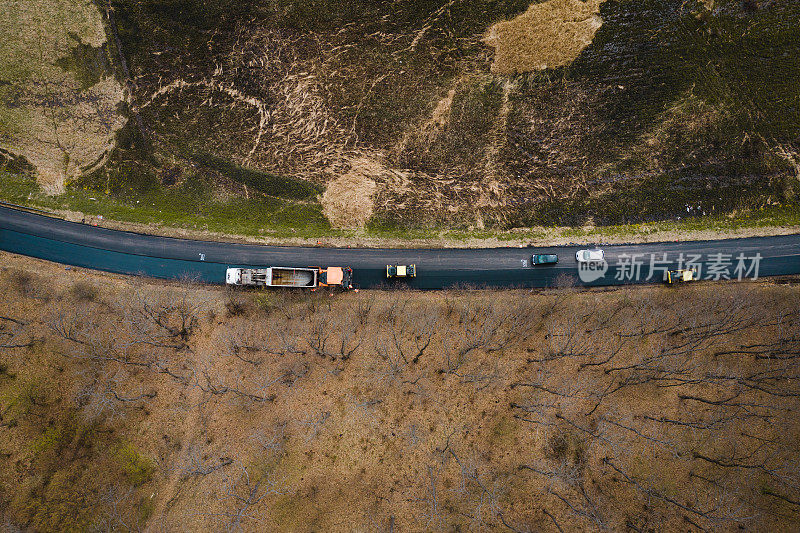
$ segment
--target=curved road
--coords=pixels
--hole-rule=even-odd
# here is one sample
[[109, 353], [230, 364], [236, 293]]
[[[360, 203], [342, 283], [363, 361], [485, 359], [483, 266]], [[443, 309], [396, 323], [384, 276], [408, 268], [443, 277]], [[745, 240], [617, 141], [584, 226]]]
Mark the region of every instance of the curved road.
[[[559, 279], [571, 279], [582, 285], [610, 285], [660, 282], [664, 268], [677, 268], [680, 260], [697, 262], [702, 278], [753, 277], [756, 271], [759, 277], [800, 274], [800, 235], [794, 235], [709, 241], [671, 242], [604, 246], [609, 269], [601, 277], [585, 275], [580, 280], [575, 254], [580, 247], [572, 246], [532, 248], [455, 249], [358, 249], [268, 246], [202, 241], [161, 237], [107, 229], [58, 219], [0, 206], [0, 249], [11, 252], [71, 265], [120, 273], [170, 279], [189, 278], [208, 283], [224, 284], [226, 268], [232, 266], [349, 266], [353, 268], [355, 284], [363, 288], [386, 287], [385, 268], [386, 264], [416, 264], [419, 277], [394, 284], [421, 289], [437, 289], [463, 285], [483, 287], [545, 287], [557, 284]], [[558, 265], [530, 267], [531, 253], [558, 254]]]

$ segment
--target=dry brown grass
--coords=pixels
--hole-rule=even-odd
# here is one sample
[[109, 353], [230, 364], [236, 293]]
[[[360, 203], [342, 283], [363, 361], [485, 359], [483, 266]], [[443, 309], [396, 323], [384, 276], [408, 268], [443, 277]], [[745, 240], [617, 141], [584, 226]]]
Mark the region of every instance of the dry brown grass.
[[324, 214], [334, 227], [344, 228], [363, 227], [373, 214], [374, 209], [373, 198], [376, 188], [375, 178], [379, 177], [387, 171], [378, 162], [365, 158], [352, 161], [350, 171], [329, 182], [321, 201]]
[[118, 107], [125, 99], [123, 88], [113, 77], [105, 76], [88, 88], [83, 87], [78, 75], [58, 65], [57, 61], [69, 58], [72, 48], [82, 46], [101, 47], [106, 41], [105, 32], [99, 10], [90, 2], [75, 2], [40, 0], [30, 1], [2, 0], [0, 4], [0, 22], [4, 35], [0, 59], [6, 85], [0, 89], [0, 147], [23, 156], [36, 167], [39, 183], [49, 193], [63, 192], [65, 179], [73, 178], [102, 164], [114, 144], [114, 135], [124, 124], [125, 120], [118, 112]]
[[[699, 285], [672, 290], [660, 287], [583, 292], [573, 290], [410, 293], [365, 290], [357, 294], [246, 292], [136, 282], [119, 276], [92, 274], [4, 254], [0, 286], [8, 296], [0, 306], [0, 316], [12, 315], [27, 324], [22, 334], [42, 338], [44, 345], [1, 352], [0, 361], [15, 378], [0, 377], [0, 414], [17, 425], [0, 427], [2, 485], [0, 518], [32, 527], [15, 488], [32, 474], [42, 458], [26, 444], [46, 433], [47, 419], [58, 425], [66, 412], [126, 439], [157, 467], [148, 481], [131, 489], [150, 509], [141, 525], [175, 531], [242, 527], [246, 531], [456, 530], [505, 530], [504, 521], [517, 529], [542, 531], [641, 528], [668, 531], [686, 530], [687, 519], [704, 527], [791, 530], [798, 518], [796, 470], [798, 431], [794, 364], [800, 295], [796, 285], [746, 284]], [[24, 383], [36, 383], [42, 399], [25, 416], [9, 406], [9, 393]], [[31, 272], [24, 286], [48, 286], [48, 299], [15, 289], [22, 268]], [[73, 298], [75, 282], [90, 282], [101, 290], [95, 300]], [[125, 481], [102, 469], [95, 480], [98, 488]], [[115, 401], [109, 390], [124, 398], [157, 393], [134, 402]], [[745, 464], [747, 468], [716, 465], [706, 459]], [[110, 505], [100, 502], [92, 512], [103, 517]], [[695, 422], [697, 427], [680, 426], [663, 420]], [[45, 502], [55, 506], [55, 492]]]
[[571, 63], [591, 41], [603, 22], [598, 14], [600, 5], [604, 0], [550, 0], [533, 4], [526, 12], [511, 20], [496, 24], [489, 29], [485, 42], [496, 49], [492, 72], [503, 75], [555, 68]]
[[[702, 179], [760, 175], [760, 155], [778, 147], [765, 145], [741, 160], [735, 136], [754, 138], [751, 125], [728, 135], [723, 128], [697, 130], [688, 140], [659, 134], [661, 128], [677, 132], [693, 118], [678, 114], [673, 121], [660, 112], [675, 105], [688, 87], [714, 111], [722, 109], [715, 87], [742, 87], [741, 69], [706, 69], [724, 49], [713, 44], [717, 30], [724, 43], [742, 43], [742, 56], [725, 64], [734, 65], [758, 53], [736, 35], [747, 35], [747, 19], [732, 7], [711, 16], [694, 3], [676, 11], [663, 4], [605, 4], [602, 54], [585, 49], [598, 35], [600, 0], [555, 0], [540, 2], [451, 1], [413, 2], [329, 2], [322, 4], [284, 0], [240, 19], [233, 12], [217, 20], [178, 21], [171, 9], [150, 9], [136, 2], [126, 5], [124, 22], [168, 35], [186, 28], [186, 41], [167, 50], [144, 34], [129, 59], [136, 76], [134, 102], [153, 137], [154, 155], [163, 168], [154, 168], [153, 183], [165, 168], [180, 167], [189, 184], [196, 173], [213, 181], [221, 198], [242, 194], [242, 188], [208, 169], [194, 169], [188, 153], [210, 154], [270, 174], [332, 185], [326, 199], [328, 216], [335, 226], [359, 227], [369, 211], [369, 181], [376, 182], [372, 227], [502, 228], [543, 224], [584, 225], [592, 215], [597, 225], [683, 217], [678, 191], [663, 204], [630, 192], [698, 167]], [[771, 28], [784, 9], [777, 6], [753, 14], [757, 28]], [[618, 194], [636, 206], [621, 213], [599, 206]], [[725, 115], [747, 117], [748, 97], [733, 98]], [[383, 167], [343, 178], [360, 159], [380, 162]], [[734, 211], [725, 197], [707, 193], [716, 213]], [[119, 166], [111, 165], [111, 181], [126, 189], [128, 178], [114, 175]], [[767, 40], [792, 52], [779, 38], [793, 36], [781, 30]], [[715, 137], [732, 149], [723, 155], [713, 148]], [[770, 155], [766, 176], [782, 170]], [[698, 25], [695, 14], [705, 20], [690, 37], [682, 29]], [[578, 58], [579, 62], [563, 72], [553, 70]], [[780, 134], [784, 144], [796, 136]], [[103, 185], [99, 176], [91, 186]], [[648, 52], [658, 43], [658, 54]]]

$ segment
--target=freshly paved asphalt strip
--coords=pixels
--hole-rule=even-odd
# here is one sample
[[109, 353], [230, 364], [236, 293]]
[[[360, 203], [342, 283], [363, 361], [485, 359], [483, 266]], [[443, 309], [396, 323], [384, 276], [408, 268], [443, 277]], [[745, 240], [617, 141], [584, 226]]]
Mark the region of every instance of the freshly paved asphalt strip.
[[[756, 263], [759, 277], [800, 274], [800, 235], [794, 235], [707, 241], [671, 242], [604, 246], [608, 270], [601, 276], [585, 272], [580, 280], [575, 252], [588, 246], [472, 249], [365, 249], [267, 246], [170, 238], [107, 229], [58, 219], [0, 206], [0, 249], [70, 265], [119, 273], [170, 279], [185, 278], [207, 283], [224, 284], [226, 268], [234, 266], [266, 267], [349, 266], [353, 268], [355, 285], [364, 288], [399, 286], [421, 289], [437, 289], [461, 286], [484, 287], [548, 287], [574, 280], [576, 284], [593, 286], [661, 282], [664, 268], [678, 268], [680, 262], [694, 261], [700, 266], [700, 278], [753, 277]], [[386, 264], [417, 264], [417, 278], [390, 282], [385, 277]], [[531, 254], [558, 254], [559, 264], [530, 267]]]

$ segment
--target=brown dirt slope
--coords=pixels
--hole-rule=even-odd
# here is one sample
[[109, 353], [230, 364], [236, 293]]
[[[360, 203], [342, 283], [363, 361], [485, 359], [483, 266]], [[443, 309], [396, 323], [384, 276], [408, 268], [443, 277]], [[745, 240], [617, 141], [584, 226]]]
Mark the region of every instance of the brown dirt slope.
[[356, 294], [235, 292], [176, 284], [150, 284], [110, 275], [97, 275], [3, 254], [0, 287], [5, 295], [0, 312], [0, 524], [37, 530], [106, 529], [301, 531], [404, 530], [534, 530], [538, 531], [735, 529], [791, 530], [799, 521], [797, 368], [800, 294], [796, 285], [725, 283], [672, 289], [660, 287], [581, 292], [567, 288], [536, 293], [463, 291], [418, 294], [390, 291], [363, 291]]

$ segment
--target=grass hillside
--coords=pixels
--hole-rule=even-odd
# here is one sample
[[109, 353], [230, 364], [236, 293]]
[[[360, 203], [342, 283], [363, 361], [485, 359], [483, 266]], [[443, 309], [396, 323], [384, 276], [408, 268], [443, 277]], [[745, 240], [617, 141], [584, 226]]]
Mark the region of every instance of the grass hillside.
[[500, 228], [537, 225], [602, 225], [783, 209], [796, 210], [800, 173], [800, 4], [767, 0], [734, 1], [530, 0], [268, 1], [117, 0], [105, 22], [110, 35], [116, 33], [128, 72], [118, 71], [132, 93], [128, 124], [117, 136], [117, 147], [107, 165], [72, 182], [74, 187], [98, 190], [125, 202], [141, 195], [192, 191], [201, 203], [243, 198], [263, 202], [270, 213], [301, 207], [316, 211], [309, 224], [324, 214], [335, 226], [364, 225], [375, 230], [417, 226]]
[[65, 180], [69, 180], [102, 167], [115, 144], [115, 134], [125, 122], [123, 88], [115, 77], [101, 13], [90, 0], [0, 0], [0, 164], [21, 157], [35, 166], [40, 184], [50, 194], [64, 191]]

